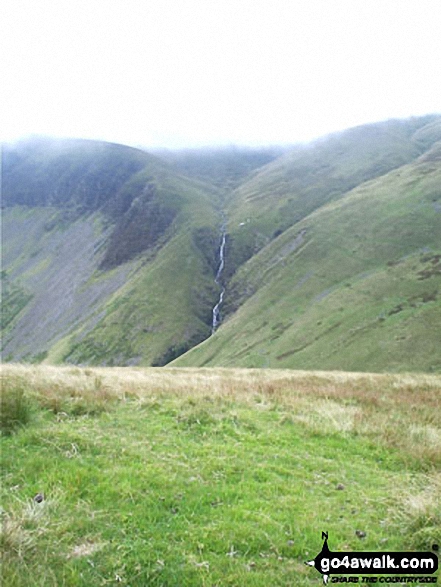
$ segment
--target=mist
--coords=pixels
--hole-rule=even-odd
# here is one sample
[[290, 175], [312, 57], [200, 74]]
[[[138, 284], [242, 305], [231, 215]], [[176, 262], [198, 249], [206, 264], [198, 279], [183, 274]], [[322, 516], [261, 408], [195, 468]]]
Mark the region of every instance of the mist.
[[1, 138], [6, 141], [29, 135], [88, 138], [147, 148], [175, 149], [235, 145], [260, 146], [299, 143], [356, 125], [441, 111], [441, 40], [441, 4], [436, 0], [373, 1], [368, 3], [354, 0], [247, 1], [204, 2], [200, 0], [113, 0], [93, 0], [64, 3], [48, 0], [38, 2], [7, 0], [2, 5], [1, 43], [3, 48], [1, 96], [2, 102]]

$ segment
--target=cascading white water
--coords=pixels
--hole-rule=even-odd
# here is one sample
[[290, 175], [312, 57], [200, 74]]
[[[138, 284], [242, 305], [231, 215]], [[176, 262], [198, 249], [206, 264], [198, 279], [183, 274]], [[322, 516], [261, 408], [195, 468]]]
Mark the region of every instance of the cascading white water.
[[[226, 233], [224, 225], [222, 231], [222, 237], [219, 252], [219, 265], [215, 279], [215, 283], [219, 285], [222, 272], [223, 271], [225, 262], [224, 257], [226, 238]], [[212, 334], [214, 333], [220, 322], [220, 307], [223, 301], [225, 290], [223, 286], [218, 301], [214, 307], [212, 311]]]

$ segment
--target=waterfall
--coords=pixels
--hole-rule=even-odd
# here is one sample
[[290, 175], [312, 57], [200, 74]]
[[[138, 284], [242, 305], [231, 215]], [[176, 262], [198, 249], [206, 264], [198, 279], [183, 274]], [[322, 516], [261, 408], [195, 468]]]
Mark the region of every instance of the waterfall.
[[[225, 253], [226, 233], [225, 223], [222, 227], [222, 235], [221, 242], [219, 250], [219, 266], [215, 278], [215, 282], [218, 286], [220, 284], [221, 276], [224, 268], [225, 260], [224, 251]], [[225, 292], [225, 288], [223, 286], [217, 303], [213, 308], [212, 313], [212, 333], [213, 335], [221, 320], [220, 315], [220, 307], [222, 303]]]

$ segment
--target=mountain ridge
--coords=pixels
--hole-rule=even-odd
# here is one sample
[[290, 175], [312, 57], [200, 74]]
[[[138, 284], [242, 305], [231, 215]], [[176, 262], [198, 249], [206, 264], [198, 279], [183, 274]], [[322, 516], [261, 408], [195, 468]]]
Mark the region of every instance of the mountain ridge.
[[[163, 158], [124, 146], [74, 140], [33, 151], [3, 151], [3, 197], [5, 305], [8, 322], [3, 325], [3, 354], [5, 359], [86, 364], [262, 366], [362, 370], [441, 370], [433, 349], [441, 340], [431, 325], [440, 320], [439, 243], [441, 116], [430, 116], [357, 127], [281, 153], [276, 149], [193, 152]], [[211, 337], [211, 311], [218, 300], [221, 286], [215, 283], [223, 213], [227, 217], [224, 273], [225, 298], [221, 308], [222, 324]], [[421, 349], [412, 360], [406, 342], [395, 343], [399, 336], [414, 338]], [[371, 335], [356, 317], [362, 307]], [[428, 346], [421, 343], [423, 323], [429, 335]], [[377, 302], [377, 290], [390, 305]]]

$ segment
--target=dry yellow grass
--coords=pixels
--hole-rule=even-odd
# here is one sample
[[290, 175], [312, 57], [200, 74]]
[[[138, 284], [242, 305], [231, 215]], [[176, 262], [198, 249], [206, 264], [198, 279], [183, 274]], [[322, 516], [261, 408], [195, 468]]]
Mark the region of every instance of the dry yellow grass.
[[432, 463], [441, 463], [441, 377], [436, 375], [390, 374], [243, 369], [143, 368], [81, 368], [74, 366], [59, 367], [42, 365], [35, 366], [7, 364], [2, 366], [1, 374], [4, 385], [13, 380], [25, 382], [30, 394], [41, 405], [61, 414], [67, 405], [76, 412], [106, 409], [114, 401], [152, 402], [166, 396], [241, 402], [257, 405], [260, 409], [277, 407], [284, 417], [301, 422], [316, 432], [365, 435], [402, 450], [411, 456], [428, 459]]
[[[441, 388], [441, 375], [391, 374], [378, 374], [329, 371], [309, 371], [209, 368], [148, 368], [114, 367], [109, 368], [65, 366], [6, 364], [1, 367], [2, 377], [18, 376], [26, 377], [31, 386], [39, 388], [43, 385], [64, 388], [76, 388], [79, 393], [93, 392], [97, 386], [107, 388], [115, 397], [124, 398], [126, 394], [142, 396], [158, 393], [188, 393], [195, 396], [207, 393], [244, 400], [249, 399], [249, 393], [263, 393], [288, 402], [299, 395], [320, 393], [321, 397], [332, 397], [340, 399], [351, 397], [364, 401], [377, 401], [379, 391], [382, 400], [433, 403], [439, 405]], [[399, 391], [399, 397], [394, 393]]]

